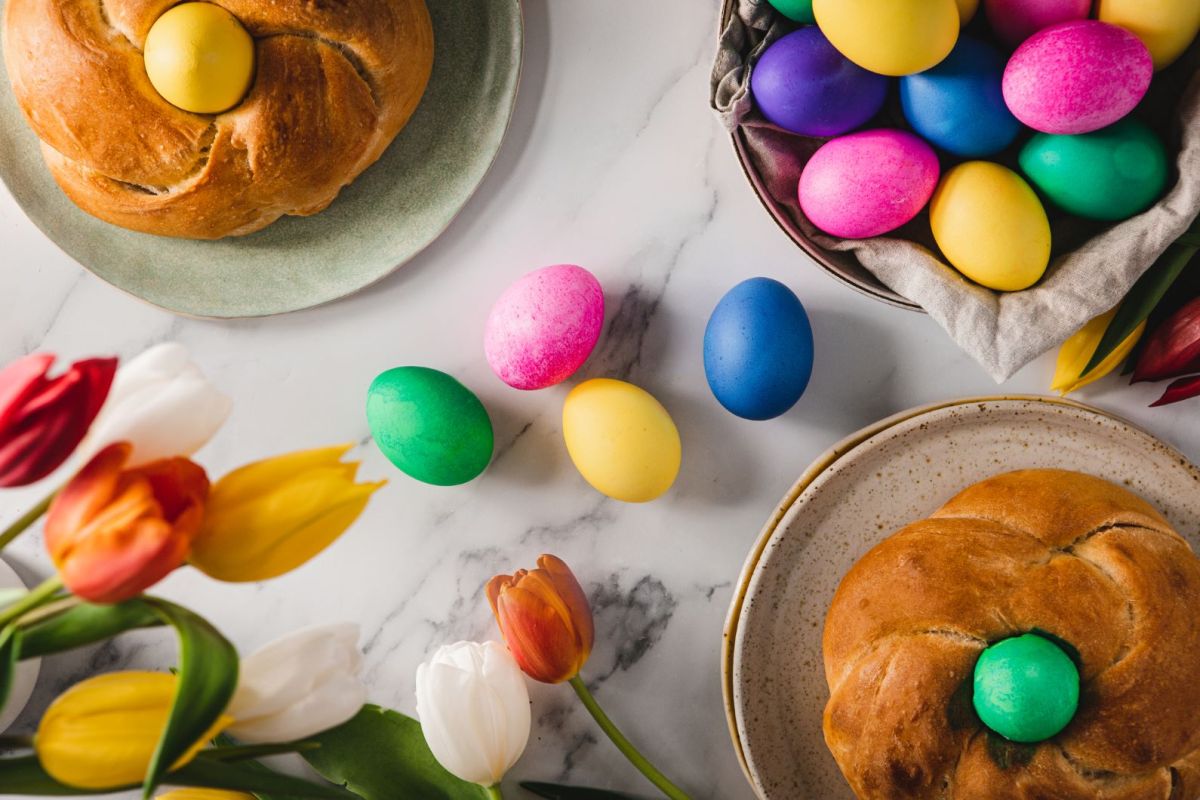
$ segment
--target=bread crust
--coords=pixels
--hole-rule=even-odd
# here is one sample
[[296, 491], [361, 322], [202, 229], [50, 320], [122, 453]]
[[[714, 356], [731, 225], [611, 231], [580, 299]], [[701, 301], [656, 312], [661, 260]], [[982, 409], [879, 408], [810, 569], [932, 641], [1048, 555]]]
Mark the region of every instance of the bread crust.
[[432, 26], [424, 0], [214, 0], [240, 20], [255, 40], [256, 72], [251, 90], [239, 105], [219, 115], [192, 114], [172, 106], [156, 92], [146, 76], [141, 49], [151, 25], [177, 0], [8, 0], [4, 24], [5, 64], [20, 108], [41, 142], [46, 163], [64, 192], [83, 209], [108, 222], [142, 232], [188, 238], [213, 239], [257, 231], [286, 214], [310, 215], [323, 209], [385, 150], [414, 113], [431, 74], [434, 53]]
[[[969, 487], [928, 518], [909, 525], [873, 548], [849, 571], [836, 592], [824, 628], [824, 664], [831, 695], [823, 720], [826, 742], [855, 793], [864, 800], [882, 798], [1069, 800], [1193, 800], [1200, 796], [1200, 565], [1188, 544], [1150, 504], [1123, 488], [1084, 474], [1054, 470], [1027, 470], [997, 476]], [[985, 729], [971, 708], [968, 687], [977, 657], [989, 643], [1033, 630], [1055, 635], [1078, 650], [1082, 680], [1079, 712], [1063, 732], [1036, 747], [1009, 746]]]

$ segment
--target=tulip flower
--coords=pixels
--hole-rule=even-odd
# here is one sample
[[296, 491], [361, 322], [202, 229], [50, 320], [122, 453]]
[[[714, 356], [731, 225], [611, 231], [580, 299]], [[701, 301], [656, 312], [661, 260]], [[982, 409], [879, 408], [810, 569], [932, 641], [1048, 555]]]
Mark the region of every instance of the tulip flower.
[[487, 584], [486, 591], [501, 631], [514, 657], [527, 675], [543, 683], [561, 683], [577, 676], [589, 657], [594, 641], [594, 622], [586, 595], [574, 575], [566, 564], [554, 556], [544, 555], [538, 559], [538, 568], [531, 571], [519, 570], [513, 575], [498, 575]]
[[1148, 339], [1145, 347], [1139, 358], [1133, 378], [1134, 382], [1171, 379], [1200, 372], [1200, 296], [1182, 307], [1159, 326]]
[[191, 456], [207, 443], [227, 419], [232, 405], [230, 399], [216, 390], [192, 362], [186, 349], [179, 344], [169, 343], [152, 347], [122, 366], [117, 373], [110, 395], [86, 443], [93, 451], [115, 441], [128, 441], [134, 446], [129, 465], [137, 466], [157, 460], [178, 456]]
[[75, 362], [60, 376], [48, 379], [47, 374], [56, 357], [49, 354], [33, 354], [17, 360], [0, 371], [0, 487], [24, 486], [46, 477], [63, 463], [79, 445], [108, 396], [116, 369], [116, 359], [91, 359]]
[[500, 643], [459, 642], [439, 649], [430, 660], [418, 667], [416, 675], [416, 694], [417, 712], [426, 741], [435, 757], [446, 770], [465, 781], [483, 786], [494, 797], [500, 797], [498, 786], [503, 777], [522, 755], [527, 744], [531, 726], [530, 698], [520, 668]]
[[499, 627], [511, 653], [523, 671], [536, 680], [546, 683], [568, 682], [599, 726], [633, 765], [666, 796], [672, 800], [688, 800], [688, 796], [646, 759], [607, 716], [579, 674], [590, 654], [594, 641], [594, 621], [585, 593], [569, 567], [562, 560], [550, 555], [542, 555], [538, 560], [538, 568], [530, 571], [519, 570], [512, 575], [497, 575], [487, 584], [486, 591]]
[[292, 453], [245, 466], [225, 476], [214, 485], [202, 529], [194, 541], [190, 563], [215, 579], [231, 582], [265, 581], [298, 568], [332, 544], [360, 515], [372, 494], [386, 482], [356, 483], [357, 463], [340, 462], [350, 445]]
[[1200, 396], [1200, 374], [1190, 377], [1180, 379], [1171, 383], [1161, 398], [1154, 403], [1150, 407], [1158, 407], [1178, 402]]
[[1116, 308], [1093, 319], [1062, 344], [1059, 353], [1051, 390], [1067, 395], [1109, 374], [1127, 358], [1143, 335], [1146, 328], [1145, 322], [1139, 325], [1107, 356], [1084, 376], [1083, 371], [1090, 361], [1117, 312]]
[[228, 710], [235, 722], [227, 731], [237, 739], [249, 743], [287, 742], [300, 740], [337, 726], [351, 719], [366, 702], [366, 689], [360, 677], [362, 658], [358, 645], [360, 628], [352, 623], [308, 628], [277, 640], [241, 661], [238, 688]]
[[155, 462], [136, 469], [125, 468], [132, 448], [128, 443], [117, 443], [102, 449], [52, 501], [45, 527], [45, 543], [65, 585], [80, 598], [96, 603], [116, 603], [136, 596], [183, 564], [203, 517], [209, 486], [204, 470], [184, 457]]
[[255, 795], [242, 792], [216, 789], [190, 788], [182, 788], [173, 790], [157, 796], [157, 800], [256, 800]]
[[[178, 680], [173, 675], [148, 672], [116, 672], [98, 676], [76, 684], [53, 702], [41, 720], [34, 741], [34, 749], [43, 769], [58, 782], [81, 789], [102, 790], [142, 783], [167, 722]], [[189, 762], [206, 742], [218, 734], [231, 721], [223, 716], [172, 768], [177, 769]]]

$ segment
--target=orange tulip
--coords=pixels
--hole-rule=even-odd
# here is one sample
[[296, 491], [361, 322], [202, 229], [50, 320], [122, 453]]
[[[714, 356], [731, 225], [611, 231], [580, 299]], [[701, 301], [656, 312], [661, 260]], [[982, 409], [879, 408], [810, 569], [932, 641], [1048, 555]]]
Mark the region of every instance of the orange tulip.
[[531, 571], [519, 570], [513, 575], [497, 575], [487, 584], [487, 594], [503, 636], [515, 659], [528, 676], [545, 683], [560, 683], [576, 677], [588, 659], [594, 642], [594, 621], [586, 595], [569, 567], [557, 557], [543, 554], [538, 560], [538, 568]]
[[124, 469], [133, 448], [123, 441], [104, 448], [64, 488], [51, 504], [45, 528], [45, 543], [65, 585], [77, 596], [94, 603], [116, 603], [138, 595], [184, 563], [202, 520], [210, 485], [203, 469], [184, 457], [157, 461], [135, 469]]

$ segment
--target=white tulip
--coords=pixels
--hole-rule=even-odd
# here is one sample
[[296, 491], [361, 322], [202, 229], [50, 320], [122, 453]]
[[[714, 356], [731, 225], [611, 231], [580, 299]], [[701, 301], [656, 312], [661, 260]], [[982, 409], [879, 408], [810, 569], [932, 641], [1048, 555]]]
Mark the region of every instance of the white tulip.
[[238, 688], [227, 712], [235, 721], [227, 731], [238, 740], [249, 743], [288, 742], [305, 738], [337, 726], [349, 720], [362, 708], [368, 696], [360, 677], [362, 656], [358, 646], [360, 631], [356, 624], [343, 623], [308, 628], [276, 640], [241, 661]]
[[135, 446], [128, 466], [133, 467], [164, 458], [192, 455], [207, 443], [228, 418], [232, 405], [231, 399], [216, 390], [191, 360], [187, 350], [175, 342], [152, 347], [119, 368], [107, 400], [91, 429], [84, 447], [87, 456], [116, 441], [129, 441]]
[[459, 642], [439, 649], [430, 660], [419, 666], [416, 675], [417, 712], [429, 747], [442, 766], [461, 779], [487, 787], [496, 785], [521, 756], [528, 742], [531, 724], [530, 698], [521, 669], [504, 646], [496, 642], [479, 643]]

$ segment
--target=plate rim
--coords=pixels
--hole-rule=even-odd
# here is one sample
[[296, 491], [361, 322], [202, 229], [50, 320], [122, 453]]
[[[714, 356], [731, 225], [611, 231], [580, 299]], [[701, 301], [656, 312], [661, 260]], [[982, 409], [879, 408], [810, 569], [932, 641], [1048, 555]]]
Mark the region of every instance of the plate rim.
[[902, 411], [872, 423], [847, 436], [819, 455], [804, 471], [776, 507], [754, 541], [738, 575], [722, 632], [721, 669], [722, 695], [727, 727], [739, 765], [748, 784], [760, 800], [768, 800], [753, 776], [738, 728], [736, 707], [734, 701], [734, 663], [737, 633], [750, 583], [767, 545], [777, 530], [780, 523], [807, 487], [821, 475], [867, 440], [922, 415], [957, 407], [996, 402], [1018, 402], [1068, 407], [1097, 414], [1129, 427], [1153, 439], [1179, 458], [1183, 465], [1200, 475], [1200, 469], [1173, 445], [1136, 423], [1114, 412], [1063, 397], [1023, 394], [1000, 394], [968, 397], [925, 404]]

